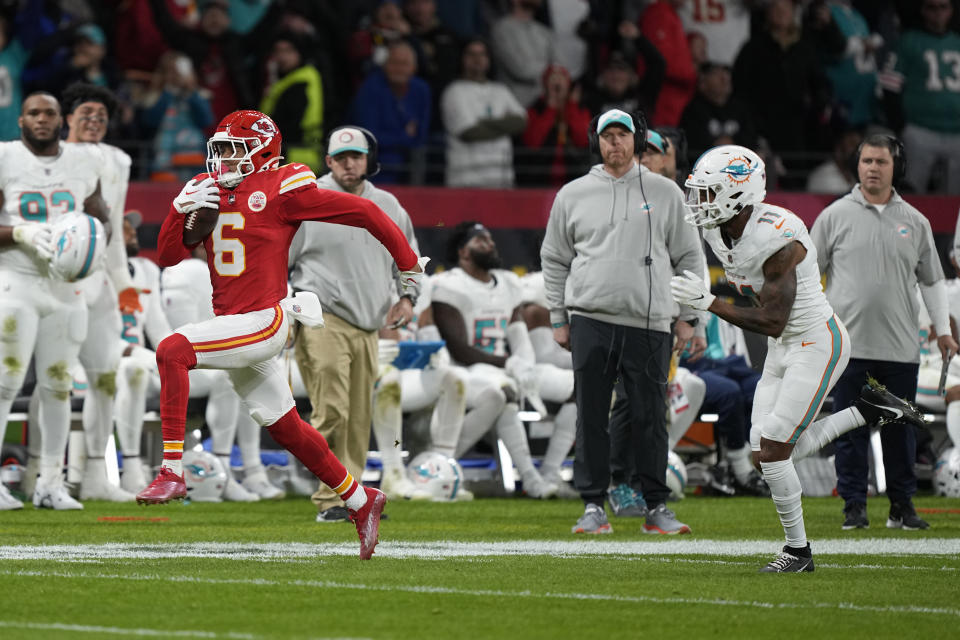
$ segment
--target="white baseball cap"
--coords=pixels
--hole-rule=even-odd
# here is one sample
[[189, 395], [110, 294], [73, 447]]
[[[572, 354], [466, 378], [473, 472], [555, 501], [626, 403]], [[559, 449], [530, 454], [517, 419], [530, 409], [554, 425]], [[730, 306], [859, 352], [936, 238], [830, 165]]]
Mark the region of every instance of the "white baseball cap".
[[328, 155], [333, 156], [346, 151], [353, 151], [367, 154], [369, 151], [368, 142], [366, 136], [358, 129], [350, 127], [346, 127], [334, 131], [330, 138], [328, 148]]
[[632, 133], [636, 133], [635, 123], [631, 115], [619, 109], [611, 109], [600, 116], [597, 123], [596, 133], [599, 134], [608, 126], [615, 124], [619, 124], [625, 127]]

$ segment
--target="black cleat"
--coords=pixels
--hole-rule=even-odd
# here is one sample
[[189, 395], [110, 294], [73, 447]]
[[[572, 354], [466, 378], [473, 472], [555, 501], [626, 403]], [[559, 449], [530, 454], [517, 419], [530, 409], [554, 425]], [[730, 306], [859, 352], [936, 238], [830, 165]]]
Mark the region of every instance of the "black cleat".
[[866, 385], [862, 388], [860, 396], [854, 404], [869, 424], [880, 426], [892, 422], [899, 422], [912, 424], [918, 427], [927, 427], [920, 411], [915, 405], [890, 393], [886, 388], [872, 377], [868, 377]]
[[781, 573], [814, 572], [814, 565], [808, 544], [804, 550], [795, 549], [785, 546], [777, 558], [759, 570], [760, 573]]
[[886, 526], [892, 529], [917, 530], [928, 529], [930, 525], [916, 514], [913, 504], [909, 501], [902, 503], [891, 503], [889, 515]]
[[843, 530], [862, 529], [869, 528], [869, 521], [867, 515], [866, 505], [859, 503], [852, 503], [844, 508], [845, 519], [842, 528]]
[[772, 495], [768, 486], [760, 473], [753, 469], [745, 482], [740, 482], [734, 475], [733, 482], [737, 496], [749, 496], [768, 497]]

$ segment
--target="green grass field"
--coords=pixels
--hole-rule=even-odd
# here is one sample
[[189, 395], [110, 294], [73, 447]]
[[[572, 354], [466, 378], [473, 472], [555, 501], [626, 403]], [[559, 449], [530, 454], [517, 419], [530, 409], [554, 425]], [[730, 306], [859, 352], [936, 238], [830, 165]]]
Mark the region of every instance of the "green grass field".
[[642, 521], [612, 518], [613, 535], [585, 538], [568, 533], [583, 507], [576, 501], [536, 501], [525, 499], [479, 499], [470, 504], [389, 503], [377, 555], [369, 562], [359, 561], [352, 524], [315, 524], [313, 508], [305, 498], [254, 504], [194, 504], [154, 507], [88, 502], [83, 512], [22, 511], [0, 513], [0, 638], [155, 637], [186, 638], [748, 638], [890, 638], [955, 636], [960, 625], [960, 500], [922, 497], [915, 502], [933, 528], [922, 533], [886, 530], [886, 498], [871, 499], [869, 530], [842, 532], [839, 499], [804, 499], [806, 521], [818, 568], [813, 574], [759, 575], [756, 570], [772, 558], [783, 542], [772, 502], [763, 499], [690, 497], [672, 505], [694, 534], [668, 538], [642, 534]]

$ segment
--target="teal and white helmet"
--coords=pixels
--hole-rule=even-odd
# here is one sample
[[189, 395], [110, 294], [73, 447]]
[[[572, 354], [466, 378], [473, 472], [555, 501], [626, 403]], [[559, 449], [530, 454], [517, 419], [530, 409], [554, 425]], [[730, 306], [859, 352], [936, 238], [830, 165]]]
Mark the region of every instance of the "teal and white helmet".
[[766, 179], [764, 162], [753, 150], [737, 145], [725, 145], [711, 148], [698, 159], [686, 181], [686, 222], [699, 227], [713, 228], [734, 217], [747, 206], [761, 203], [766, 195]]
[[53, 223], [52, 231], [53, 253], [49, 263], [49, 271], [53, 277], [63, 281], [72, 282], [80, 280], [103, 267], [106, 254], [107, 237], [102, 223], [95, 218], [80, 212], [70, 212]]

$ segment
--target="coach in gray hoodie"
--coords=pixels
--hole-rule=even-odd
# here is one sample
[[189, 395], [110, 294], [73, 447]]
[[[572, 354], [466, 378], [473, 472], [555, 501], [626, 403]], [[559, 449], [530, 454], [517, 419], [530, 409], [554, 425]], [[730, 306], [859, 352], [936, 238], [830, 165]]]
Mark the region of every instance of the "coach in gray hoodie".
[[[313, 408], [310, 422], [327, 440], [331, 449], [355, 478], [360, 478], [365, 467], [370, 438], [372, 393], [378, 370], [378, 329], [387, 324], [400, 326], [410, 321], [414, 300], [404, 296], [397, 271], [384, 247], [364, 229], [322, 222], [304, 222], [296, 233], [289, 251], [290, 281], [294, 289], [316, 292], [324, 308], [325, 328], [301, 327], [296, 343], [297, 362]], [[418, 251], [413, 225], [407, 213], [393, 195], [374, 186], [366, 177], [377, 172], [376, 140], [370, 132], [358, 127], [347, 126], [331, 131], [325, 163], [331, 171], [317, 180], [318, 188], [347, 192], [373, 201], [403, 230], [412, 247]], [[312, 499], [318, 510], [317, 522], [345, 521], [349, 516], [338, 495], [321, 482]]]
[[[669, 492], [665, 482], [667, 447], [665, 424], [666, 389], [671, 348], [684, 349], [691, 341], [699, 315], [685, 307], [670, 332], [677, 310], [670, 293], [670, 278], [687, 270], [703, 274], [706, 262], [697, 230], [684, 222], [683, 194], [674, 182], [637, 165], [633, 151], [645, 138], [643, 119], [613, 108], [591, 122], [591, 144], [604, 160], [586, 175], [564, 186], [555, 198], [541, 251], [542, 266], [556, 342], [572, 351], [578, 415], [573, 482], [587, 505], [573, 533], [605, 533], [611, 530], [603, 506], [610, 480], [610, 443], [608, 423], [612, 390], [617, 377], [623, 380], [633, 416], [631, 446], [635, 469], [654, 459], [657, 466], [648, 471], [654, 482], [643, 488], [649, 508], [644, 529], [651, 533], [684, 533], [689, 531], [664, 504]], [[641, 456], [642, 449], [652, 447], [654, 456]]]

